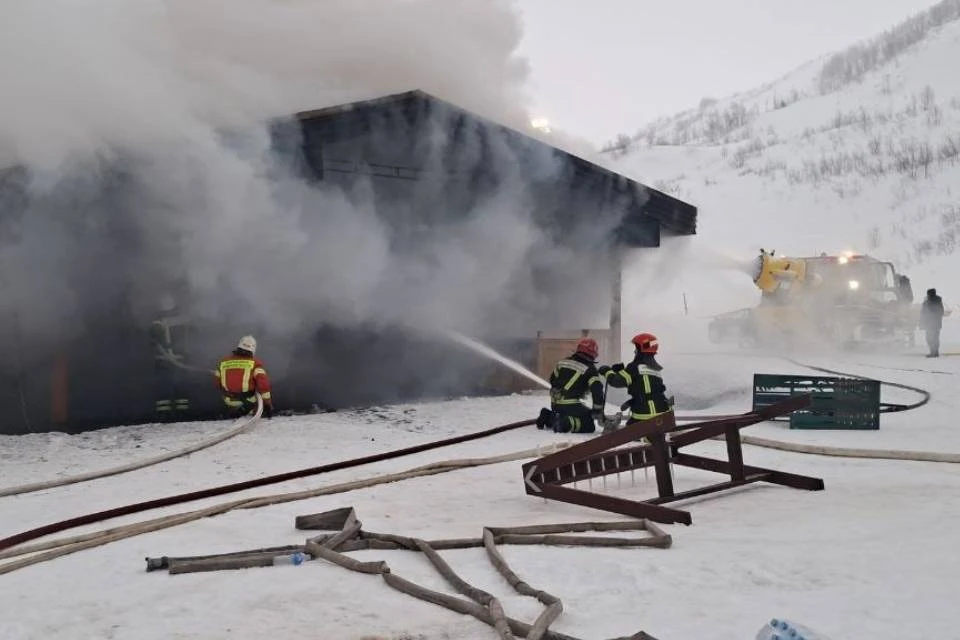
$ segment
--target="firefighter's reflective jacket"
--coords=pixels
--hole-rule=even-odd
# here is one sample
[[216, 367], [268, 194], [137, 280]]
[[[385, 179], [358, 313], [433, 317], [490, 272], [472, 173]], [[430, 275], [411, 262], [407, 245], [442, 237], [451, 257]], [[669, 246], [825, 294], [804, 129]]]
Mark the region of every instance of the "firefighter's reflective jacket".
[[666, 388], [660, 372], [662, 368], [654, 359], [640, 357], [625, 365], [621, 364], [614, 365], [606, 375], [609, 386], [617, 388], [625, 388], [630, 396], [629, 405], [632, 420], [646, 420], [667, 412], [672, 408], [666, 395]]
[[554, 367], [550, 377], [551, 390], [550, 394], [552, 407], [556, 410], [566, 405], [577, 405], [588, 392], [591, 396], [593, 410], [602, 410], [604, 403], [604, 382], [593, 361], [583, 354], [576, 353], [569, 357], [561, 360]]
[[216, 374], [217, 381], [225, 396], [237, 398], [247, 396], [252, 396], [254, 392], [259, 392], [266, 406], [272, 405], [272, 399], [270, 379], [262, 362], [257, 358], [244, 354], [233, 353], [221, 359]]

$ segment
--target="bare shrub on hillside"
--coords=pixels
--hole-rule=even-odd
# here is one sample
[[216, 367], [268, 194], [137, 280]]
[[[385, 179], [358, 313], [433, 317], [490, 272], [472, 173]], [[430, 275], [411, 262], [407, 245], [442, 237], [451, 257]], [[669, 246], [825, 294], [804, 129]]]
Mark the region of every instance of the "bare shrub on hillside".
[[793, 89], [787, 96], [779, 96], [775, 93], [772, 99], [772, 110], [777, 110], [782, 109], [796, 102], [800, 99], [800, 95], [797, 89]]
[[929, 142], [921, 142], [914, 140], [903, 140], [898, 147], [893, 149], [892, 155], [894, 167], [897, 172], [916, 180], [922, 173], [925, 178], [929, 176], [929, 170], [934, 158], [933, 150]]
[[[951, 204], [941, 207], [938, 221], [938, 225], [933, 238], [924, 238], [914, 243], [913, 254], [917, 262], [921, 262], [928, 258], [939, 255], [949, 255], [955, 253], [960, 243], [960, 206]], [[921, 207], [917, 214], [924, 219], [936, 212]]]
[[928, 111], [936, 107], [936, 98], [934, 90], [930, 85], [926, 85], [920, 95], [920, 106], [924, 111]]
[[881, 84], [880, 91], [882, 95], [892, 95], [892, 86], [891, 79], [889, 74], [884, 74]]
[[786, 172], [787, 166], [785, 161], [769, 159], [759, 171], [758, 174], [765, 176], [773, 176], [779, 172]]
[[956, 205], [946, 205], [940, 217], [942, 227], [947, 228], [960, 228], [960, 206]]
[[882, 138], [880, 135], [875, 135], [870, 138], [868, 142], [868, 147], [870, 154], [874, 156], [878, 156], [882, 153], [883, 149]]
[[754, 138], [747, 144], [739, 146], [733, 153], [731, 161], [731, 165], [735, 168], [739, 169], [745, 167], [747, 159], [760, 155], [766, 147], [765, 143], [760, 138]]
[[634, 142], [633, 138], [626, 134], [620, 133], [613, 141], [609, 142], [600, 149], [601, 153], [606, 153], [616, 158], [621, 157], [629, 153], [633, 150]]
[[663, 193], [677, 197], [680, 197], [681, 191], [680, 182], [686, 178], [686, 175], [681, 175], [671, 180], [658, 180], [653, 183], [653, 188]]
[[868, 72], [886, 63], [923, 39], [933, 29], [960, 18], [960, 0], [943, 0], [936, 5], [906, 20], [880, 35], [864, 43], [855, 45], [830, 57], [825, 63], [818, 78], [819, 91], [825, 94], [859, 80]]
[[746, 126], [756, 116], [756, 111], [748, 111], [742, 103], [734, 102], [726, 109], [722, 111], [714, 110], [709, 112], [706, 116], [703, 134], [708, 141], [716, 142], [726, 137], [736, 129]]
[[938, 161], [942, 166], [947, 164], [951, 165], [956, 164], [960, 155], [960, 138], [952, 136], [948, 136], [941, 144], [938, 151]]

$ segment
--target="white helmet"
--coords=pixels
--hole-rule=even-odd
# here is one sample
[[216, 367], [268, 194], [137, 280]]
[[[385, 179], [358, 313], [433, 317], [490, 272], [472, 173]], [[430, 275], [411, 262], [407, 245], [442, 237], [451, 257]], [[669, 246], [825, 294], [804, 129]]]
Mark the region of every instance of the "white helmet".
[[257, 340], [252, 336], [248, 335], [242, 337], [238, 343], [237, 348], [245, 350], [252, 354], [256, 354], [257, 344]]

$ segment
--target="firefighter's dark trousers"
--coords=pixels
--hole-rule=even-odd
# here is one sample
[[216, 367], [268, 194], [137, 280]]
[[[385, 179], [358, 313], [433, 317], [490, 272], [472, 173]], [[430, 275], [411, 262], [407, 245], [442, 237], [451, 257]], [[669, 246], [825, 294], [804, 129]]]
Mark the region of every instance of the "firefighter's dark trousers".
[[589, 408], [579, 402], [575, 404], [552, 405], [552, 410], [555, 416], [554, 430], [561, 433], [594, 433], [597, 429]]
[[940, 344], [940, 337], [941, 327], [934, 327], [925, 328], [925, 334], [926, 340], [929, 350], [929, 356], [939, 356]]
[[228, 411], [228, 415], [232, 418], [238, 418], [256, 410], [257, 404], [257, 399], [256, 394], [251, 392], [246, 394], [240, 393], [224, 393], [223, 399]]
[[183, 419], [190, 408], [190, 403], [186, 391], [186, 386], [183, 377], [184, 372], [173, 364], [158, 358], [155, 362], [155, 389], [154, 394], [155, 402], [154, 406], [157, 417], [160, 421], [167, 422]]

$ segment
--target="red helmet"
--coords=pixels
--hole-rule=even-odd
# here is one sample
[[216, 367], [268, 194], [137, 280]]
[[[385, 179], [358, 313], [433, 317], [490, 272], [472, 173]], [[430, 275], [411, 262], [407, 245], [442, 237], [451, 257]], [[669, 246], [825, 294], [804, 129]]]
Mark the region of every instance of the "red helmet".
[[649, 333], [640, 333], [633, 337], [631, 341], [641, 353], [650, 354], [656, 354], [658, 351], [658, 341], [657, 337]]
[[591, 338], [581, 338], [577, 344], [576, 351], [578, 353], [583, 353], [592, 359], [596, 359], [599, 353], [599, 347], [597, 341]]

